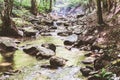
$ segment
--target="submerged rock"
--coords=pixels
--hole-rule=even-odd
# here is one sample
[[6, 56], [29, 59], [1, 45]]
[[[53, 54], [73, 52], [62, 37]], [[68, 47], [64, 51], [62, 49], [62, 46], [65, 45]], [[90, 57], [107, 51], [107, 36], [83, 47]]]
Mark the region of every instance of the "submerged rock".
[[61, 67], [65, 65], [67, 60], [66, 59], [54, 56], [55, 57], [51, 57], [50, 60], [50, 65], [54, 67]]

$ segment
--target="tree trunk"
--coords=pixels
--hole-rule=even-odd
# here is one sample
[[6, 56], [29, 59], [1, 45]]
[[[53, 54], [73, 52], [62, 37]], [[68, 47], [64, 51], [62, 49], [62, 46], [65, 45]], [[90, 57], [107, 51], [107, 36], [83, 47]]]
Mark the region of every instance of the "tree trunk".
[[31, 13], [35, 15], [37, 15], [38, 10], [37, 5], [37, 1], [35, 0], [31, 0]]
[[19, 37], [20, 36], [14, 22], [12, 21], [11, 17], [13, 4], [14, 0], [4, 0], [4, 9], [1, 14], [2, 23], [1, 34], [3, 36], [14, 36]]
[[108, 11], [108, 7], [107, 0], [102, 0], [102, 5], [104, 6], [102, 6], [104, 11]]
[[50, 0], [50, 3], [49, 10], [52, 11], [52, 0]]
[[99, 25], [104, 24], [102, 14], [101, 4], [101, 0], [97, 0], [97, 16], [98, 24], [101, 24]]

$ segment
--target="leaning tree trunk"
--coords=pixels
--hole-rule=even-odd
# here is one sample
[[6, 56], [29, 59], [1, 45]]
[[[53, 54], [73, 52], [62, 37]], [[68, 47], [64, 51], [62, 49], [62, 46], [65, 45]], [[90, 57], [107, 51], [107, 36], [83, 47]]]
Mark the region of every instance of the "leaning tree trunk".
[[4, 0], [4, 8], [1, 14], [2, 23], [1, 34], [3, 36], [17, 36], [15, 37], [20, 36], [14, 22], [12, 21], [11, 17], [13, 4], [14, 0]]
[[104, 24], [102, 14], [101, 4], [101, 0], [97, 0], [97, 16], [98, 24], [101, 24], [99, 25]]
[[35, 0], [31, 0], [31, 13], [35, 15], [37, 15], [38, 10], [37, 5], [37, 1]]

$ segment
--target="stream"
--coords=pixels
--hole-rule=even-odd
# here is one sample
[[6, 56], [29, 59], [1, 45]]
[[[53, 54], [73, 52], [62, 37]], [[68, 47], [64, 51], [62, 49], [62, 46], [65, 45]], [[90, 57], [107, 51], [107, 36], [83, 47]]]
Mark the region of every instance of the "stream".
[[14, 70], [18, 70], [22, 69], [21, 73], [19, 75], [12, 77], [14, 78], [10, 77], [9, 79], [11, 80], [15, 79], [16, 76], [16, 79], [21, 80], [69, 80], [67, 79], [72, 80], [83, 80], [84, 78], [83, 76], [83, 78], [81, 77], [80, 68], [81, 66], [85, 66], [80, 62], [84, 59], [84, 53], [87, 53], [84, 51], [79, 51], [79, 50], [75, 48], [74, 47], [71, 51], [65, 48], [65, 47], [62, 40], [56, 37], [46, 36], [48, 37], [42, 36], [41, 36], [36, 39], [24, 41], [20, 44], [18, 45], [20, 46], [27, 45], [25, 44], [34, 45], [39, 45], [45, 43], [52, 43], [58, 46], [56, 50], [56, 56], [64, 58], [68, 60], [65, 66], [62, 69], [61, 67], [57, 69], [42, 68], [39, 66], [44, 65], [49, 65], [49, 59], [47, 60], [45, 59], [41, 60], [37, 60], [36, 58], [29, 55], [25, 53], [21, 50], [19, 50], [15, 51], [14, 56], [11, 61], [12, 62], [7, 62], [1, 55], [0, 58], [0, 71], [4, 72], [10, 70], [10, 69]]
[[[72, 47], [69, 51], [70, 46], [64, 45], [64, 41], [76, 42], [78, 39], [78, 35], [74, 34], [75, 33], [61, 34], [61, 32], [65, 33], [68, 29], [72, 31], [72, 27], [71, 27], [67, 29], [63, 25], [59, 25], [59, 21], [54, 21], [54, 27], [57, 27], [57, 29], [50, 29], [50, 31], [48, 32], [44, 32], [40, 34], [33, 38], [17, 39], [20, 40], [20, 44], [18, 44], [19, 49], [12, 53], [15, 54], [11, 57], [10, 58], [2, 57], [4, 56], [0, 55], [0, 72], [5, 74], [3, 75], [1, 75], [0, 80], [2, 79], [3, 80], [85, 80], [87, 79], [83, 77], [80, 71], [80, 68], [86, 66], [80, 61], [83, 61], [85, 58], [84, 54], [88, 53], [89, 52], [79, 50], [79, 49]], [[64, 67], [59, 67], [56, 69], [52, 69], [48, 67], [46, 67], [44, 66], [50, 65], [49, 60], [50, 59], [42, 59], [40, 60], [36, 59], [36, 57], [26, 54], [23, 50], [23, 47], [26, 46], [38, 46], [47, 43], [51, 43], [55, 45], [56, 46], [56, 50], [55, 54], [56, 54], [55, 56], [63, 58], [67, 60], [68, 60], [65, 65]], [[68, 9], [69, 6], [68, 6], [65, 8], [59, 8], [64, 10], [62, 12], [61, 10], [57, 11], [53, 11], [51, 14], [54, 16], [57, 12], [57, 16], [62, 14], [63, 16], [61, 17], [65, 17], [64, 16], [69, 13], [66, 13]], [[9, 74], [10, 71], [15, 71], [15, 73], [16, 74], [12, 73]], [[77, 31], [75, 31], [77, 34], [78, 29], [79, 28], [76, 28]], [[60, 23], [62, 22], [66, 23], [67, 22], [61, 21]], [[71, 25], [74, 27], [76, 27], [76, 26]], [[80, 13], [82, 13], [81, 10]], [[59, 11], [61, 12], [60, 14]], [[18, 69], [18, 72], [16, 72], [17, 71]], [[74, 20], [73, 22], [75, 22]], [[72, 22], [72, 19], [71, 20]], [[43, 66], [45, 67], [42, 67]], [[6, 73], [7, 72], [9, 73]]]

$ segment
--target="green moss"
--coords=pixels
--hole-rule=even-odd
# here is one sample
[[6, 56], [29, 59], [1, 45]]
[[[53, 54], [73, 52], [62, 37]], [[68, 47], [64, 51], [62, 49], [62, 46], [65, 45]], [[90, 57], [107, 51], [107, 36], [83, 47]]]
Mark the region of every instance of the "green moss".
[[26, 21], [21, 18], [13, 18], [13, 20], [16, 24], [16, 26], [20, 27], [26, 25], [33, 25], [31, 23]]
[[20, 17], [27, 16], [28, 17], [33, 15], [28, 11], [30, 10], [27, 10], [24, 8], [20, 9], [13, 9], [13, 11], [12, 11], [16, 16]]

